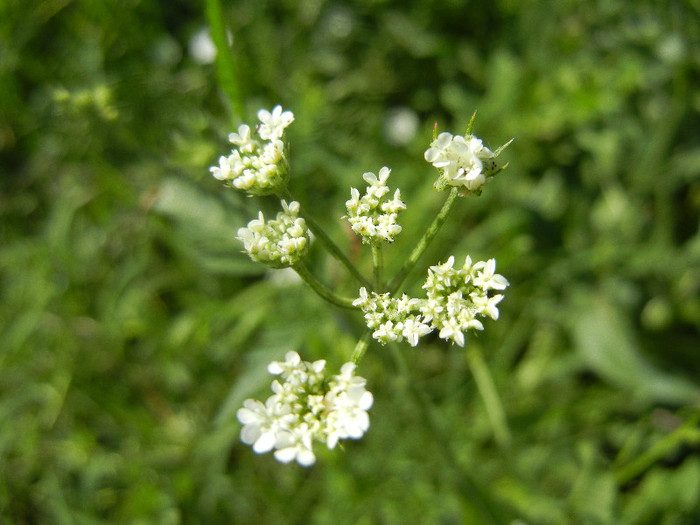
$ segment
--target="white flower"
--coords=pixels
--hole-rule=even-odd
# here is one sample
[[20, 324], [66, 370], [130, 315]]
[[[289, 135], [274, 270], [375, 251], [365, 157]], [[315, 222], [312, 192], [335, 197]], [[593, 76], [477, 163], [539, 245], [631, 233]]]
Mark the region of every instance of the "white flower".
[[442, 132], [425, 153], [425, 159], [436, 167], [443, 169], [448, 184], [455, 186], [463, 185], [473, 191], [485, 183], [485, 177], [482, 172], [483, 166], [482, 159], [493, 158], [493, 153], [488, 148], [484, 147], [481, 140], [473, 136], [464, 137], [459, 135], [455, 136], [446, 132]]
[[369, 304], [369, 298], [368, 293], [365, 287], [361, 287], [359, 291], [359, 297], [353, 301], [352, 306], [358, 306], [364, 309], [364, 306]]
[[368, 328], [373, 330], [372, 337], [383, 344], [392, 341], [406, 341], [413, 346], [417, 346], [419, 339], [437, 329], [441, 338], [452, 341], [460, 346], [464, 346], [466, 332], [473, 330], [481, 331], [485, 328], [479, 317], [489, 317], [496, 321], [499, 316], [497, 305], [503, 298], [502, 294], [489, 296], [490, 290], [503, 290], [509, 283], [503, 276], [495, 273], [495, 259], [474, 263], [468, 255], [462, 268], [454, 268], [455, 257], [451, 256], [444, 263], [429, 267], [426, 281], [422, 288], [426, 291], [427, 299], [410, 298], [405, 293], [399, 298], [393, 298], [387, 293], [381, 295], [361, 288], [357, 299], [352, 304], [362, 309]]
[[397, 222], [399, 212], [403, 211], [406, 207], [400, 198], [400, 191], [396, 189], [392, 199], [386, 198], [390, 191], [386, 183], [391, 171], [388, 167], [382, 167], [378, 176], [371, 172], [364, 173], [363, 178], [369, 185], [361, 197], [357, 189], [351, 187], [351, 198], [345, 203], [348, 213], [347, 218], [354, 232], [361, 236], [364, 243], [391, 242], [403, 230]]
[[383, 212], [387, 213], [391, 213], [395, 214], [406, 209], [406, 205], [401, 200], [401, 196], [400, 191], [401, 190], [397, 189], [392, 200], [383, 202], [380, 207]]
[[235, 177], [234, 172], [234, 168], [236, 165], [235, 159], [230, 158], [232, 157], [221, 156], [219, 160], [219, 166], [210, 167], [210, 171], [215, 178], [222, 181], [232, 180]]
[[441, 327], [439, 334], [440, 338], [447, 340], [451, 339], [460, 346], [464, 347], [465, 339], [461, 325], [455, 317], [451, 317], [446, 319]]
[[316, 459], [313, 449], [313, 441], [324, 442], [329, 449], [334, 448], [340, 439], [359, 439], [369, 429], [369, 417], [367, 413], [373, 402], [372, 394], [365, 389], [366, 380], [354, 374], [356, 365], [352, 363], [344, 363], [339, 374], [328, 379], [325, 375], [325, 359], [312, 362], [303, 361], [296, 352], [291, 351], [286, 354], [284, 361], [272, 361], [267, 370], [283, 380], [273, 380], [271, 387], [273, 393], [264, 404], [259, 401], [248, 399], [237, 413], [239, 421], [244, 425], [241, 431], [241, 441], [252, 446], [257, 454], [274, 450], [274, 455], [277, 460], [284, 463], [295, 461], [303, 466], [311, 466]]
[[425, 151], [424, 158], [442, 173], [435, 185], [436, 189], [441, 190], [446, 186], [463, 187], [462, 194], [480, 194], [484, 185], [488, 183], [499, 170], [493, 160], [509, 143], [498, 149], [495, 153], [483, 145], [482, 140], [472, 135], [464, 136], [443, 132], [431, 143], [429, 148]]
[[383, 343], [397, 340], [401, 331], [396, 329], [392, 321], [388, 321], [378, 326], [380, 327], [377, 330], [373, 332], [372, 337]]
[[367, 172], [363, 174], [363, 178], [370, 186], [375, 187], [382, 187], [386, 186], [386, 181], [387, 181], [391, 171], [388, 167], [381, 167], [380, 171], [378, 176], [371, 172]]
[[424, 320], [426, 323], [432, 321], [432, 319], [437, 317], [444, 311], [444, 307], [439, 299], [435, 298], [430, 298], [425, 300], [423, 304], [420, 308], [420, 310], [424, 317]]
[[275, 416], [269, 408], [261, 402], [253, 399], [249, 399], [244, 401], [242, 408], [237, 411], [237, 419], [244, 425], [241, 434], [241, 440], [245, 443], [253, 446], [253, 450], [257, 453], [264, 453], [270, 451], [275, 446], [277, 422]]
[[368, 429], [370, 424], [367, 412], [373, 404], [373, 395], [362, 388], [354, 388], [333, 396], [334, 410], [329, 414], [327, 424], [328, 428], [326, 442], [328, 448], [333, 449], [339, 439], [360, 439]]
[[431, 327], [424, 323], [417, 321], [415, 317], [413, 317], [406, 320], [403, 324], [402, 334], [411, 346], [417, 346], [420, 337], [422, 337], [433, 331]]
[[373, 338], [383, 344], [392, 341], [402, 342], [405, 338], [412, 346], [416, 346], [419, 338], [431, 332], [432, 328], [426, 324], [421, 316], [413, 313], [421, 308], [423, 301], [403, 294], [400, 298], [392, 298], [389, 293], [381, 294], [372, 291], [370, 295], [364, 287], [359, 290], [360, 297], [353, 302], [353, 306], [359, 306], [365, 314], [365, 319], [368, 327], [374, 330], [372, 334]]
[[443, 132], [433, 141], [424, 155], [425, 160], [437, 168], [442, 168], [448, 166], [451, 161], [448, 154], [448, 147], [451, 143], [453, 138], [452, 134], [447, 132]]
[[504, 297], [501, 293], [492, 297], [489, 297], [485, 294], [473, 294], [469, 294], [475, 306], [479, 309], [479, 313], [490, 317], [496, 321], [499, 317], [499, 311], [496, 306]]
[[285, 128], [293, 122], [294, 118], [292, 111], [283, 111], [281, 106], [278, 105], [274, 107], [272, 112], [262, 109], [258, 111], [257, 115], [260, 122], [258, 129], [258, 134], [265, 140], [275, 140], [279, 139], [283, 136]]
[[405, 294], [402, 294], [401, 298], [393, 301], [393, 305], [395, 308], [398, 314], [407, 314], [411, 312], [419, 305], [421, 301], [419, 299], [411, 298]]
[[289, 168], [285, 153], [284, 143], [281, 139], [285, 128], [294, 120], [290, 111], [282, 111], [281, 106], [276, 106], [271, 113], [262, 109], [258, 113], [261, 123], [253, 130], [248, 124], [241, 124], [236, 132], [230, 133], [228, 137], [234, 148], [229, 156], [222, 156], [219, 160], [219, 166], [210, 167], [211, 174], [219, 180], [224, 181], [227, 185], [254, 195], [268, 195], [278, 193], [287, 185]]
[[455, 273], [453, 269], [454, 261], [454, 256], [450, 256], [445, 263], [432, 266], [428, 269], [428, 279], [423, 286], [424, 289], [428, 289], [443, 290], [452, 286], [452, 280], [454, 277]]
[[365, 379], [353, 375], [356, 365], [352, 363], [345, 363], [341, 368], [341, 373], [333, 378], [330, 384], [330, 390], [326, 396], [326, 403], [333, 406], [333, 410], [329, 413], [327, 423], [327, 434], [326, 443], [329, 449], [333, 449], [339, 440], [348, 438], [359, 439], [369, 429], [369, 417], [367, 413], [373, 403], [373, 397], [371, 393], [365, 390]]
[[267, 264], [272, 267], [279, 268], [293, 266], [305, 256], [310, 242], [310, 235], [304, 219], [297, 216], [300, 211], [299, 203], [294, 201], [288, 204], [283, 199], [281, 203], [283, 211], [279, 212], [274, 220], [266, 221], [261, 211], [257, 219], [249, 222], [246, 228], [240, 228], [237, 233], [237, 238], [243, 242], [245, 250], [253, 260]]
[[301, 362], [301, 359], [298, 353], [290, 350], [285, 356], [285, 362], [275, 361], [271, 362], [268, 366], [268, 371], [270, 374], [288, 376], [293, 371], [298, 370]]
[[238, 129], [238, 133], [230, 133], [228, 137], [229, 141], [233, 144], [239, 147], [239, 151], [247, 153], [253, 152], [251, 147], [253, 144], [251, 134], [251, 128], [246, 124], [241, 124]]
[[333, 385], [332, 389], [346, 390], [351, 386], [364, 386], [366, 382], [363, 377], [353, 376], [357, 365], [351, 362], [347, 362], [341, 366], [340, 374], [334, 376], [332, 381]]
[[504, 290], [509, 284], [507, 280], [501, 275], [495, 273], [496, 263], [495, 259], [490, 259], [485, 262], [481, 261], [477, 263], [471, 268], [472, 280], [475, 286], [482, 288], [485, 291], [490, 289], [499, 290]]
[[295, 460], [302, 466], [310, 466], [314, 464], [316, 459], [312, 449], [312, 435], [309, 431], [309, 427], [307, 423], [301, 423], [290, 430], [285, 430], [278, 435], [277, 444], [277, 449], [274, 454], [275, 458], [282, 463], [288, 463]]

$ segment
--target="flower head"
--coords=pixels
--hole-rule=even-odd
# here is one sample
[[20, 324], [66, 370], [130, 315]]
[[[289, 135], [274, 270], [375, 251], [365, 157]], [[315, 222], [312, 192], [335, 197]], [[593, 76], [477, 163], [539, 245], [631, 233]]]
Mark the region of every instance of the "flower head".
[[454, 268], [455, 260], [451, 255], [445, 263], [430, 266], [424, 288], [427, 295], [426, 299], [410, 298], [405, 294], [400, 298], [393, 298], [388, 293], [380, 294], [360, 288], [359, 297], [352, 303], [364, 311], [367, 327], [373, 330], [372, 337], [383, 344], [392, 341], [400, 342], [404, 340], [416, 347], [420, 338], [437, 329], [440, 337], [464, 347], [466, 332], [470, 330], [483, 330], [484, 326], [479, 318], [488, 317], [496, 321], [499, 316], [497, 305], [503, 298], [503, 294], [489, 295], [491, 290], [503, 290], [510, 284], [503, 276], [495, 273], [495, 259], [474, 263], [468, 255], [462, 268]]
[[299, 203], [295, 201], [288, 204], [282, 199], [283, 211], [279, 212], [275, 219], [267, 221], [261, 211], [257, 218], [249, 222], [246, 228], [239, 228], [237, 238], [243, 242], [245, 250], [253, 260], [264, 263], [274, 268], [281, 268], [294, 265], [306, 255], [310, 241], [310, 235], [306, 224], [303, 218], [298, 217], [300, 209]]
[[256, 453], [265, 453], [274, 450], [275, 459], [283, 463], [296, 462], [303, 466], [311, 466], [316, 458], [313, 449], [314, 441], [322, 442], [330, 449], [334, 449], [340, 439], [360, 439], [369, 428], [369, 417], [367, 413], [373, 403], [373, 395], [365, 389], [366, 380], [354, 374], [356, 365], [352, 363], [344, 363], [339, 374], [328, 377], [325, 371], [325, 361], [304, 362], [296, 352], [287, 352], [284, 361], [273, 362], [267, 367], [270, 374], [279, 376], [284, 382], [276, 380], [272, 383], [273, 395], [264, 403], [251, 399], [246, 400], [236, 414], [242, 426], [241, 439], [244, 443], [251, 445]]
[[440, 176], [435, 184], [435, 188], [440, 191], [448, 186], [461, 187], [461, 195], [481, 195], [482, 187], [492, 179], [494, 175], [503, 169], [498, 167], [494, 159], [510, 142], [502, 146], [494, 152], [483, 145], [482, 140], [471, 134], [464, 136], [443, 132], [436, 137], [425, 152], [424, 159], [440, 171]]
[[430, 267], [426, 281], [422, 288], [426, 290], [427, 299], [421, 306], [421, 311], [432, 327], [440, 330], [439, 337], [464, 347], [465, 340], [464, 335], [468, 330], [484, 330], [483, 324], [478, 317], [490, 317], [494, 320], [498, 319], [499, 313], [496, 305], [503, 299], [503, 295], [489, 296], [490, 289], [504, 290], [509, 284], [505, 277], [495, 273], [495, 258], [486, 262], [480, 261], [473, 264], [471, 258], [467, 256], [462, 268], [454, 268], [454, 258], [450, 257], [446, 263]]
[[259, 123], [254, 130], [247, 124], [240, 125], [237, 131], [229, 134], [229, 142], [235, 146], [230, 155], [220, 157], [218, 166], [211, 167], [210, 171], [214, 177], [228, 185], [253, 195], [267, 195], [276, 193], [287, 186], [288, 178], [288, 165], [283, 138], [285, 129], [294, 119], [292, 111], [285, 111], [278, 105], [271, 112], [261, 109], [258, 113]]
[[410, 298], [405, 293], [399, 299], [391, 297], [388, 293], [380, 294], [373, 292], [369, 293], [364, 287], [359, 290], [360, 296], [353, 302], [353, 306], [358, 306], [363, 310], [368, 328], [375, 330], [371, 336], [383, 344], [393, 340], [399, 342], [406, 340], [413, 346], [418, 345], [418, 339], [432, 331], [419, 314], [419, 307], [422, 300]]
[[351, 199], [346, 202], [346, 206], [348, 213], [347, 217], [353, 230], [362, 237], [363, 243], [393, 242], [394, 238], [403, 230], [397, 222], [398, 214], [407, 207], [401, 200], [400, 190], [396, 190], [391, 198], [388, 197], [390, 190], [386, 183], [391, 171], [388, 167], [383, 167], [380, 171], [378, 176], [371, 172], [364, 173], [363, 178], [368, 184], [365, 193], [362, 197], [357, 189], [351, 187]]

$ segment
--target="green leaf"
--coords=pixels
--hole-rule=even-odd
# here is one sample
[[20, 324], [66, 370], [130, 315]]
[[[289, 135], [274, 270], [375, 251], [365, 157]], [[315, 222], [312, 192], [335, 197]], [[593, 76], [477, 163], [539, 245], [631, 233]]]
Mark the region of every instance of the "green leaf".
[[251, 260], [242, 251], [242, 244], [235, 238], [237, 227], [245, 224], [247, 219], [225, 207], [221, 200], [205, 193], [191, 182], [175, 177], [164, 179], [158, 190], [158, 195], [153, 207], [155, 211], [173, 220], [177, 227], [173, 233], [177, 236], [175, 246], [185, 252], [187, 256], [193, 259], [208, 272], [222, 274], [262, 274], [265, 270], [264, 266]]
[[656, 369], [642, 355], [637, 338], [629, 323], [620, 310], [612, 304], [602, 294], [582, 289], [573, 292], [572, 309], [568, 319], [577, 353], [590, 368], [602, 378], [619, 387], [628, 390], [641, 399], [650, 401], [682, 404], [696, 402], [700, 397], [700, 392], [696, 386], [683, 378]]

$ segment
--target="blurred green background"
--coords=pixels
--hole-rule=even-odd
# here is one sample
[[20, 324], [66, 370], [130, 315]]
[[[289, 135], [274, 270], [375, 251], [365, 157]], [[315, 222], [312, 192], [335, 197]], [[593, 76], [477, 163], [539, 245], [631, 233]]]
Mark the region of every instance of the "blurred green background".
[[[686, 524], [700, 523], [700, 235], [700, 4], [698, 0], [486, 1], [435, 0], [255, 0], [222, 3], [236, 64], [237, 102], [228, 100], [233, 84], [221, 85], [206, 36], [205, 2], [126, 0], [3, 0], [0, 11], [0, 522], [16, 524], [180, 523], [351, 524], [405, 523]], [[422, 158], [436, 121], [442, 129], [462, 133], [474, 109], [478, 110], [475, 131], [493, 148], [515, 136], [504, 157], [511, 165], [477, 198], [463, 200], [415, 271], [405, 291], [417, 294], [426, 267], [451, 256], [498, 259], [498, 270], [511, 281], [498, 320], [461, 349], [437, 340], [401, 349], [403, 361], [387, 347], [371, 346], [359, 369], [375, 396], [370, 432], [361, 440], [322, 454], [311, 469], [279, 464], [270, 455], [258, 456], [239, 442], [235, 412], [244, 398], [268, 396], [266, 365], [292, 348], [308, 359], [326, 358], [333, 369], [348, 359], [362, 326], [360, 314], [327, 306], [285, 272], [267, 272], [247, 259], [233, 236], [261, 208], [272, 212], [275, 202], [253, 200], [221, 187], [207, 171], [227, 149], [226, 136], [237, 124], [278, 103], [296, 114], [290, 130], [293, 193], [349, 254], [358, 247], [341, 220], [350, 185], [362, 187], [361, 174], [388, 165], [407, 205], [402, 235], [386, 254], [388, 268], [397, 268], [444, 198], [431, 190], [435, 172]], [[469, 368], [476, 351], [484, 355], [504, 408], [508, 429], [499, 428], [492, 401], [482, 399]], [[350, 295], [355, 285], [317, 247], [309, 260], [323, 281]]]

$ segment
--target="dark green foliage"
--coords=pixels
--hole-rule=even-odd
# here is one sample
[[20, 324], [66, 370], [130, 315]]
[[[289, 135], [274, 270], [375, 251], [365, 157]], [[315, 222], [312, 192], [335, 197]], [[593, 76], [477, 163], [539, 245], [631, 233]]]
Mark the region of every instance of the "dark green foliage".
[[[8, 0], [0, 5], [0, 523], [235, 523], [304, 524], [445, 523], [504, 523], [687, 524], [700, 522], [700, 237], [697, 232], [700, 203], [700, 7], [697, 1], [489, 2], [407, 0], [222, 2], [236, 60], [238, 91], [219, 88], [214, 64], [199, 65], [187, 51], [191, 37], [205, 25], [203, 2]], [[416, 292], [426, 267], [453, 256], [498, 259], [498, 271], [511, 281], [499, 319], [466, 344], [484, 355], [505, 408], [511, 440], [498, 439], [469, 369], [466, 351], [435, 340], [416, 348], [401, 347], [406, 364], [390, 348], [371, 346], [358, 370], [376, 397], [366, 438], [320, 456], [313, 469], [282, 465], [239, 444], [235, 411], [246, 397], [267, 395], [266, 364], [294, 348], [306, 359], [326, 358], [333, 369], [348, 359], [362, 327], [360, 314], [326, 306], [308, 289], [248, 260], [234, 236], [259, 209], [274, 213], [275, 200], [253, 201], [221, 187], [206, 171], [226, 149], [226, 133], [239, 124], [224, 93], [238, 92], [248, 121], [258, 108], [281, 104], [295, 113], [291, 139], [292, 192], [349, 254], [360, 245], [340, 220], [351, 185], [362, 186], [361, 174], [388, 165], [408, 207], [402, 219], [404, 231], [384, 255], [391, 276], [441, 205], [432, 189], [435, 173], [422, 158], [437, 120], [440, 129], [462, 134], [476, 108], [475, 132], [492, 147], [517, 138], [501, 157], [511, 163], [478, 197], [463, 200], [407, 282], [407, 291]], [[415, 110], [422, 127], [407, 145], [392, 145], [384, 134], [385, 119], [397, 106]], [[356, 294], [356, 284], [315, 246], [308, 262], [325, 282], [345, 295]], [[367, 274], [369, 258], [356, 256]]]

